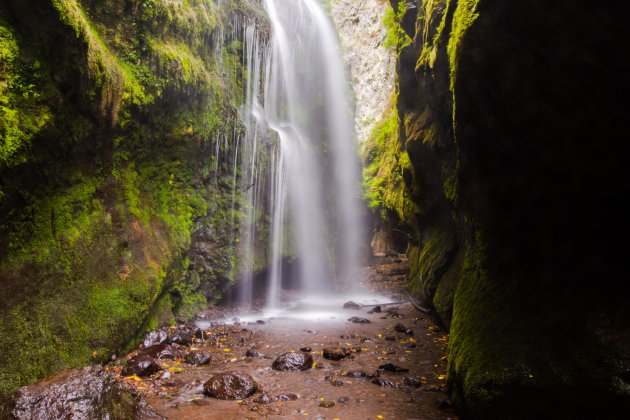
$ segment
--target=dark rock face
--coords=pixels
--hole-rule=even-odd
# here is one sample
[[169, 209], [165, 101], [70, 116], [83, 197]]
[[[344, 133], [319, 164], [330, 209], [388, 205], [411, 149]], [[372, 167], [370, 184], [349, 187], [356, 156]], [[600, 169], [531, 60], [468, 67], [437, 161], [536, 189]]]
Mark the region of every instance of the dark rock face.
[[300, 352], [289, 352], [281, 355], [276, 358], [272, 365], [273, 369], [283, 371], [288, 371], [307, 370], [312, 368], [313, 364], [313, 358], [311, 354]]
[[258, 386], [254, 379], [249, 375], [241, 372], [228, 372], [226, 373], [218, 374], [214, 376], [204, 384], [204, 392], [208, 395], [215, 398], [227, 400], [242, 399], [248, 397], [258, 390]]
[[210, 353], [203, 351], [191, 351], [185, 355], [184, 360], [187, 363], [193, 365], [205, 365], [211, 363], [212, 357]]
[[333, 360], [336, 361], [341, 360], [345, 358], [351, 354], [350, 350], [346, 348], [324, 348], [323, 351], [323, 357], [329, 360]]
[[127, 364], [121, 372], [122, 376], [130, 376], [135, 375], [141, 377], [147, 377], [152, 375], [162, 369], [155, 361], [152, 357], [148, 356], [137, 356], [128, 360]]
[[[624, 37], [628, 4], [615, 4], [600, 10], [596, 2], [475, 0], [471, 1], [419, 3], [416, 24], [410, 26], [407, 15], [401, 23], [414, 41], [400, 52], [397, 67], [399, 86], [397, 112], [401, 124], [398, 144], [404, 144], [413, 170], [401, 169], [407, 191], [418, 208], [404, 217], [415, 238], [408, 251], [412, 293], [430, 305], [449, 329], [449, 384], [454, 404], [469, 418], [508, 418], [516, 411], [524, 418], [541, 418], [561, 405], [569, 408], [566, 418], [629, 417], [630, 396], [613, 392], [609, 383], [630, 363], [627, 341], [630, 319], [626, 300], [625, 257], [609, 234], [628, 230], [628, 205], [620, 200], [628, 170], [621, 156], [628, 156], [630, 144], [615, 141], [627, 135], [626, 110], [613, 104], [627, 102], [629, 88], [622, 70], [630, 65]], [[570, 343], [558, 337], [572, 337]], [[395, 6], [404, 2], [391, 0]]]
[[12, 403], [12, 416], [18, 419], [40, 420], [69, 419], [164, 419], [142, 399], [134, 396], [125, 390], [101, 366], [92, 367], [63, 371], [46, 380], [31, 386], [20, 388], [17, 392]]

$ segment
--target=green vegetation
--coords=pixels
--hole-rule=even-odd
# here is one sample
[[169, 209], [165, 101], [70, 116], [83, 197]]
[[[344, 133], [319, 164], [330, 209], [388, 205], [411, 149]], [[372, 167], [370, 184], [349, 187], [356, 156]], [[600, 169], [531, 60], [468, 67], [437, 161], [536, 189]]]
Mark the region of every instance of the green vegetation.
[[[148, 329], [173, 321], [175, 315], [187, 318], [207, 303], [206, 298], [217, 298], [231, 280], [230, 200], [224, 198], [232, 180], [222, 179], [221, 168], [209, 157], [212, 140], [234, 131], [235, 111], [232, 105], [243, 100], [238, 78], [242, 75], [241, 48], [237, 43], [219, 47], [228, 70], [216, 68], [214, 56], [220, 29], [233, 20], [228, 16], [237, 8], [255, 13], [258, 7], [244, 0], [226, 1], [220, 11], [213, 0], [115, 2], [67, 0], [51, 0], [41, 4], [42, 11], [16, 0], [0, 5], [0, 282], [2, 298], [0, 336], [0, 398], [22, 385], [62, 369], [106, 360]], [[216, 244], [209, 267], [194, 267], [186, 257], [198, 227], [206, 226], [214, 233], [207, 241]], [[22, 40], [13, 24], [36, 28]], [[6, 15], [20, 20], [9, 24]], [[47, 53], [55, 47], [54, 57]]]
[[413, 41], [410, 38], [403, 29], [400, 23], [407, 11], [407, 3], [401, 0], [397, 0], [395, 8], [388, 8], [383, 19], [383, 24], [387, 30], [387, 36], [384, 42], [385, 46], [394, 51], [399, 52]]
[[390, 107], [382, 119], [374, 127], [364, 147], [363, 153], [365, 162], [365, 167], [363, 175], [364, 183], [364, 193], [365, 199], [371, 209], [380, 213], [382, 217], [387, 218], [389, 212], [393, 213], [402, 221], [409, 221], [417, 211], [416, 205], [411, 199], [403, 178], [404, 171], [413, 171], [408, 156], [402, 148], [399, 138], [399, 121], [397, 113]]

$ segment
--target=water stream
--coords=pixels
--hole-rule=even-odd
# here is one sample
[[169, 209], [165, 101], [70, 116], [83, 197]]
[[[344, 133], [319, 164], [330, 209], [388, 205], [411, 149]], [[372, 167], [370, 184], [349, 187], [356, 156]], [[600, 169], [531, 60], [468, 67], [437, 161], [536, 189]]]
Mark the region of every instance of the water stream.
[[[290, 284], [310, 295], [335, 293], [338, 289], [354, 290], [358, 283], [359, 251], [361, 242], [361, 223], [359, 193], [361, 168], [356, 148], [353, 124], [353, 107], [347, 75], [341, 57], [339, 44], [333, 23], [317, 0], [265, 0], [264, 4], [270, 20], [271, 33], [268, 37], [255, 21], [242, 22], [243, 60], [246, 65], [245, 98], [239, 114], [245, 129], [234, 156], [234, 188], [242, 191], [244, 203], [237, 207], [233, 200], [232, 211], [242, 220], [238, 256], [242, 274], [240, 280], [240, 302], [251, 302], [256, 261], [264, 251], [269, 262], [267, 285], [267, 308], [277, 308], [283, 281], [282, 259], [288, 257], [297, 262], [297, 272]], [[269, 216], [267, 250], [261, 251], [256, 236], [256, 222], [263, 213]], [[270, 165], [268, 172], [260, 170], [262, 164]], [[240, 175], [237, 180], [237, 164]]]

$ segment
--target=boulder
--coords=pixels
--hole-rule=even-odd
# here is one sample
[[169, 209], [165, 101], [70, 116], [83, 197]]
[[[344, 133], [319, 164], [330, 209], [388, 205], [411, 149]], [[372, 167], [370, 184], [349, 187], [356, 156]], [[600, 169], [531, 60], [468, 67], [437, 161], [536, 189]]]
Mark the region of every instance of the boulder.
[[185, 355], [184, 360], [187, 363], [193, 365], [205, 365], [210, 363], [212, 359], [212, 355], [208, 352], [202, 351], [191, 351]]
[[157, 359], [173, 359], [181, 357], [181, 352], [169, 345], [165, 344], [158, 344], [147, 347], [139, 352], [140, 355], [145, 355]]
[[107, 372], [100, 365], [59, 372], [50, 378], [33, 385], [21, 388], [14, 395], [11, 405], [9, 418], [36, 420], [81, 419], [166, 419], [159, 414], [143, 399], [128, 392]]
[[141, 377], [148, 377], [163, 369], [155, 362], [155, 359], [149, 356], [141, 355], [132, 358], [128, 360], [127, 365], [123, 369], [121, 373], [122, 376], [131, 376], [135, 375]]
[[350, 349], [344, 348], [324, 348], [323, 351], [323, 357], [329, 360], [333, 360], [336, 361], [341, 360], [350, 355], [351, 353]]
[[306, 370], [312, 368], [313, 364], [313, 359], [312, 355], [307, 353], [301, 352], [289, 352], [281, 355], [276, 358], [272, 365], [273, 369], [281, 371], [289, 371]]
[[204, 392], [208, 395], [215, 398], [226, 400], [233, 400], [246, 398], [258, 390], [258, 386], [254, 379], [249, 375], [243, 372], [233, 371], [235, 372], [230, 372], [218, 374], [210, 378], [204, 385]]

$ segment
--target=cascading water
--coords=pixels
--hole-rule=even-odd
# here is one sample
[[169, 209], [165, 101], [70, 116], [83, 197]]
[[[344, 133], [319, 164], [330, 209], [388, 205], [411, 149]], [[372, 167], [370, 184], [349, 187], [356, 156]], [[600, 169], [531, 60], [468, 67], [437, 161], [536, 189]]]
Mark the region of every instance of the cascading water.
[[282, 284], [282, 261], [287, 254], [296, 261], [300, 271], [291, 283], [310, 294], [335, 293], [337, 285], [352, 289], [358, 284], [359, 250], [361, 246], [361, 222], [359, 202], [360, 166], [354, 138], [352, 102], [336, 33], [331, 20], [317, 0], [264, 0], [271, 25], [271, 38], [268, 42], [258, 35], [255, 23], [244, 24], [244, 60], [247, 66], [246, 97], [240, 114], [245, 130], [240, 147], [240, 157], [234, 159], [241, 162], [240, 189], [247, 188], [245, 211], [239, 257], [247, 262], [241, 281], [241, 301], [247, 301], [252, 292], [252, 266], [254, 259], [256, 214], [263, 209], [257, 195], [260, 191], [257, 167], [263, 162], [257, 157], [260, 143], [264, 139], [267, 145], [267, 162], [271, 165], [268, 192], [269, 234], [268, 307], [276, 307]]

